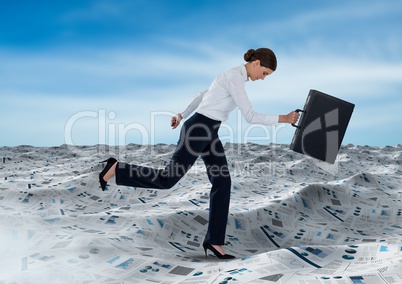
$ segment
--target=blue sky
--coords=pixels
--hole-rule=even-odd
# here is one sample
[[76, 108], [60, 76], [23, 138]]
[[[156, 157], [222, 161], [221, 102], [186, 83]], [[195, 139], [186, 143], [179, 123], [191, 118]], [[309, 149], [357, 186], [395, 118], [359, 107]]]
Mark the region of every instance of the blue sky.
[[[278, 59], [278, 70], [263, 81], [245, 83], [249, 97], [256, 111], [271, 114], [285, 114], [294, 109], [303, 107], [309, 89], [316, 89], [357, 104], [342, 144], [371, 145], [380, 146], [402, 144], [401, 110], [402, 106], [402, 1], [267, 1], [195, 1], [1, 1], [0, 6], [0, 99], [1, 105], [0, 146], [30, 145], [39, 146], [56, 146], [66, 143], [89, 145], [101, 143], [120, 145], [131, 143], [177, 143], [178, 131], [169, 128], [170, 115], [182, 111], [197, 93], [207, 88], [217, 74], [243, 63], [243, 55], [249, 48], [268, 47], [274, 50]], [[222, 142], [290, 143], [295, 129], [289, 125], [269, 128], [248, 125], [235, 110], [221, 131]]]

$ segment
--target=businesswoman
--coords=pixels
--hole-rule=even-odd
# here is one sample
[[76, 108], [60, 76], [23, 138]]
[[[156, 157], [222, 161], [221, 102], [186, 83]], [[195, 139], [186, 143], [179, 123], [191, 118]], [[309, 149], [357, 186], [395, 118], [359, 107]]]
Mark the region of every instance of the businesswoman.
[[262, 80], [276, 70], [277, 62], [275, 54], [269, 48], [260, 48], [255, 50], [250, 48], [244, 55], [245, 63], [231, 69], [217, 76], [208, 89], [198, 94], [183, 112], [176, 114], [171, 120], [171, 125], [173, 129], [180, 125], [181, 120], [186, 119], [181, 129], [179, 141], [169, 164], [163, 169], [157, 169], [119, 162], [113, 158], [109, 158], [105, 167], [99, 175], [99, 179], [102, 190], [105, 190], [107, 183], [111, 177], [116, 176], [116, 184], [135, 187], [162, 189], [169, 189], [177, 183], [193, 165], [198, 157], [201, 157], [205, 164], [208, 177], [212, 185], [210, 196], [209, 221], [208, 228], [203, 244], [206, 257], [208, 249], [220, 259], [231, 259], [236, 257], [224, 253], [222, 245], [224, 245], [230, 198], [231, 180], [228, 165], [223, 146], [218, 136], [218, 132], [221, 122], [227, 120], [229, 113], [238, 107], [248, 123], [255, 124], [272, 125], [278, 123], [295, 123], [300, 115], [296, 112], [291, 112], [286, 115], [267, 115], [254, 112], [245, 89], [245, 82], [250, 81]]

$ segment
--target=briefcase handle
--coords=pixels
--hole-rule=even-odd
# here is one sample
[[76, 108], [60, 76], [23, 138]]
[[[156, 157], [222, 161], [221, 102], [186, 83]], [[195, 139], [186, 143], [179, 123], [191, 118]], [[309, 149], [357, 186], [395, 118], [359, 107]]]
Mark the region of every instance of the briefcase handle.
[[[297, 109], [294, 111], [299, 113], [300, 112], [304, 112], [305, 114], [306, 111], [299, 109]], [[300, 128], [300, 126], [298, 126], [294, 123], [292, 124], [291, 125], [297, 128]]]

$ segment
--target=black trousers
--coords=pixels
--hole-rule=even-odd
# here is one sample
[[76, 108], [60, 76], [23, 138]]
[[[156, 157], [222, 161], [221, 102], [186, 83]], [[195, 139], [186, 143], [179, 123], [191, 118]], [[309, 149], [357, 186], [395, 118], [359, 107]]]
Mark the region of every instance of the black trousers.
[[223, 146], [218, 136], [218, 130], [220, 126], [220, 121], [213, 120], [198, 113], [196, 113], [184, 123], [181, 130], [179, 141], [169, 164], [163, 169], [158, 169], [119, 162], [116, 168], [116, 184], [136, 187], [160, 189], [168, 189], [175, 185], [186, 173], [196, 161], [198, 157], [202, 158], [205, 164], [209, 180], [212, 185], [210, 196], [209, 221], [207, 233], [204, 242], [209, 244], [220, 245], [224, 244], [229, 207], [231, 184], [231, 180], [226, 157]]

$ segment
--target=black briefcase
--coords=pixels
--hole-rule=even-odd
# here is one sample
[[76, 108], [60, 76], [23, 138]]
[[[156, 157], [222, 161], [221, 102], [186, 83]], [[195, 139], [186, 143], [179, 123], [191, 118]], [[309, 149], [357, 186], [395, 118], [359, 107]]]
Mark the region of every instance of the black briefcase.
[[302, 112], [301, 116], [299, 120], [299, 125], [292, 124], [296, 129], [294, 136], [290, 145], [290, 149], [296, 152], [304, 154], [329, 163], [333, 164], [335, 161], [355, 105], [351, 103], [315, 90], [310, 90], [303, 110], [297, 109], [296, 112]]

